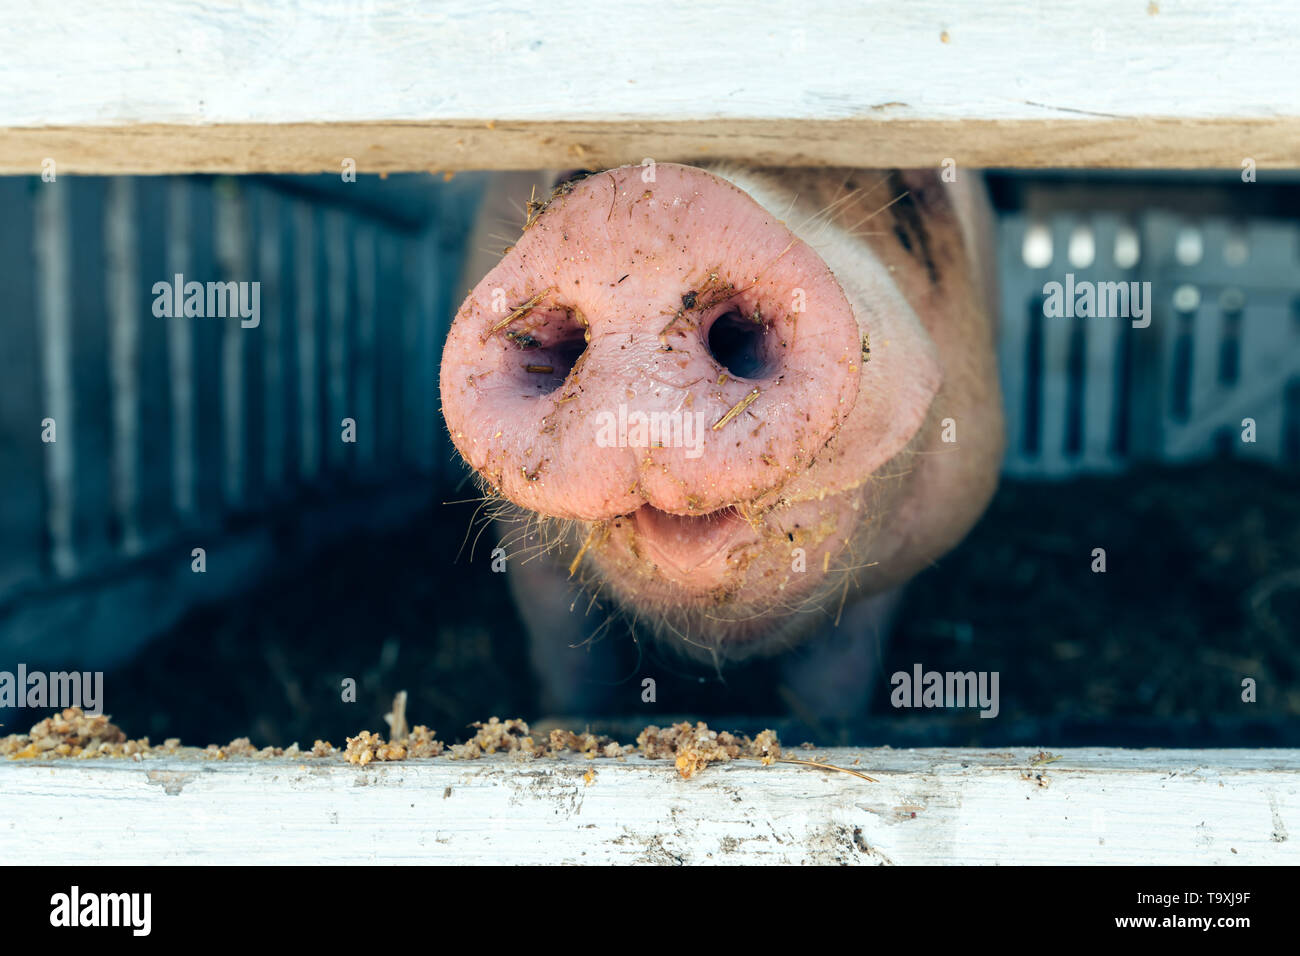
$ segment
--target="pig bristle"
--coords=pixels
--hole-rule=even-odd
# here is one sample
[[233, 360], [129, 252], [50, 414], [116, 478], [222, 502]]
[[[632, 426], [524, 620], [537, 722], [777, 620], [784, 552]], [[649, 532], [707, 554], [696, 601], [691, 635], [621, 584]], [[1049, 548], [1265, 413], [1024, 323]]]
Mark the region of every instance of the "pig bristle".
[[[586, 597], [585, 615], [599, 608], [607, 616], [592, 637], [604, 638], [616, 622], [625, 624], [630, 635], [641, 635], [688, 658], [712, 666], [720, 678], [726, 665], [754, 654], [774, 654], [795, 645], [817, 620], [838, 625], [848, 594], [858, 589], [860, 573], [878, 565], [875, 561], [862, 562], [856, 555], [868, 552], [885, 513], [880, 506], [884, 486], [910, 472], [910, 453], [903, 453], [889, 472], [866, 477], [861, 486], [867, 516], [856, 534], [834, 554], [824, 579], [813, 593], [792, 601], [775, 591], [767, 601], [749, 606], [744, 613], [735, 613], [726, 602], [686, 610], [672, 602], [631, 607], [604, 593], [607, 585], [586, 559], [608, 536], [612, 521], [591, 522], [540, 515], [503, 499], [482, 476], [475, 476], [482, 493], [467, 535], [477, 541], [486, 527], [495, 522], [499, 530], [498, 543], [510, 561], [548, 560], [567, 568], [579, 594]], [[762, 510], [760, 521], [776, 515], [766, 526], [770, 535], [786, 535], [779, 522], [779, 510], [792, 502], [786, 500]], [[761, 641], [735, 640], [735, 633], [750, 621], [763, 624]], [[575, 614], [580, 597], [572, 604]]]
[[880, 235], [880, 232], [864, 233], [859, 231], [860, 227], [910, 195], [907, 191], [903, 191], [878, 208], [864, 216], [851, 226], [844, 227], [845, 233], [851, 238], [860, 238], [869, 235]]

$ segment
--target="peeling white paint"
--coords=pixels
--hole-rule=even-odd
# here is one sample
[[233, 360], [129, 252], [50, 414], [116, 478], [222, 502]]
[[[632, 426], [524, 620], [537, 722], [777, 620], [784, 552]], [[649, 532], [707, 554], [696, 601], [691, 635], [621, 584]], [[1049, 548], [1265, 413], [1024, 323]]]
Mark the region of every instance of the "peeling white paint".
[[1036, 751], [844, 749], [817, 751], [817, 759], [869, 773], [879, 782], [787, 763], [763, 767], [752, 761], [711, 766], [690, 781], [680, 778], [668, 761], [488, 758], [475, 761], [431, 760], [353, 767], [337, 759], [286, 761], [151, 758], [135, 761], [0, 761], [0, 858], [13, 863], [628, 863], [922, 864], [937, 863], [1300, 863], [1300, 849], [1291, 835], [1300, 825], [1300, 750], [1140, 751], [1067, 749], [1053, 762], [1035, 765]]

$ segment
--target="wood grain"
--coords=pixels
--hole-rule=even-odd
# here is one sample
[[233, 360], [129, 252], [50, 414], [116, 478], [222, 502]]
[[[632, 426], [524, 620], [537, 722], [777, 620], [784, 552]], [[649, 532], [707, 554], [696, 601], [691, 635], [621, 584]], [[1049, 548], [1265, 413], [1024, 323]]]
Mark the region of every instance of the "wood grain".
[[787, 764], [763, 767], [752, 761], [712, 766], [684, 781], [667, 761], [584, 759], [578, 756], [517, 761], [501, 755], [472, 761], [430, 760], [354, 767], [337, 758], [284, 761], [181, 759], [0, 762], [0, 858], [10, 863], [470, 863], [837, 864], [1300, 863], [1300, 750], [1064, 750], [1044, 764], [1034, 750], [892, 750], [884, 747], [795, 753], [869, 773], [875, 784], [847, 774]]
[[794, 10], [773, 0], [678, 1], [623, 7], [598, 16], [577, 0], [548, 0], [523, 8], [470, 0], [193, 3], [171, 0], [129, 6], [65, 0], [34, 19], [21, 5], [0, 10], [0, 173], [33, 173], [48, 156], [67, 172], [121, 173], [338, 171], [348, 157], [363, 171], [529, 168], [728, 158], [764, 164], [926, 166], [952, 157], [960, 166], [1238, 167], [1248, 157], [1264, 168], [1300, 164], [1300, 89], [1295, 82], [1293, 39], [1300, 31], [1300, 7], [1283, 0], [1244, 5], [1222, 0], [1157, 3], [1105, 0], [1067, 9], [1025, 0], [991, 3], [922, 0], [847, 4], [814, 0]]

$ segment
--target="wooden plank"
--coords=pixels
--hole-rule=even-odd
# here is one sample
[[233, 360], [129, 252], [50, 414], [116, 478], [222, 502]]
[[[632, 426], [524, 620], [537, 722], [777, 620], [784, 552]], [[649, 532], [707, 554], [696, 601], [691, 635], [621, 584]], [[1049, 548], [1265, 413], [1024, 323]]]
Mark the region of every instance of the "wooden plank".
[[270, 189], [265, 187], [257, 189], [256, 234], [259, 276], [263, 284], [263, 332], [260, 340], [262, 361], [262, 384], [263, 484], [268, 498], [279, 497], [283, 492], [286, 479], [286, 408], [288, 404], [285, 388], [285, 344], [288, 340], [286, 328], [293, 318], [288, 308], [288, 290], [292, 289], [291, 258], [285, 255], [287, 224], [284, 212], [288, 207], [285, 201]]
[[998, 333], [998, 358], [1004, 407], [1006, 411], [1007, 446], [1003, 470], [1012, 475], [1032, 472], [1037, 458], [1025, 454], [1027, 419], [1027, 361], [1031, 321], [1030, 308], [1039, 313], [1043, 270], [1022, 269], [1024, 236], [1032, 223], [1023, 215], [1012, 213], [1001, 219], [997, 226], [999, 262], [1016, 264], [1016, 268], [1000, 270], [1001, 312]]
[[[1062, 476], [1070, 472], [1072, 464], [1066, 455], [1066, 442], [1071, 346], [1075, 328], [1084, 320], [1078, 317], [1050, 316], [1045, 311], [1042, 320], [1042, 340], [1041, 435], [1038, 459], [1038, 472], [1045, 476]], [[1050, 223], [1054, 260], [1045, 280], [1065, 284], [1071, 268], [1066, 254], [1073, 222], [1058, 217]]]
[[[243, 318], [236, 323], [243, 340], [242, 397], [243, 419], [239, 442], [242, 460], [241, 479], [244, 505], [251, 510], [265, 507], [268, 502], [266, 461], [268, 417], [266, 406], [266, 343], [270, 326], [278, 320], [278, 280], [264, 273], [262, 260], [261, 207], [269, 191], [263, 183], [251, 178], [235, 179], [239, 194], [238, 268], [248, 270], [245, 279], [257, 285], [250, 288], [250, 295], [256, 290], [258, 312], [257, 325], [245, 327]], [[272, 234], [279, 237], [278, 223]]]
[[1279, 864], [1300, 862], [1295, 840], [1300, 823], [1300, 750], [1065, 750], [1051, 763], [1035, 764], [1036, 751], [845, 749], [817, 751], [817, 759], [869, 773], [877, 782], [831, 771], [780, 763], [764, 768], [753, 760], [710, 766], [689, 781], [681, 778], [668, 761], [585, 759], [579, 756], [517, 760], [502, 756], [462, 762], [444, 758], [355, 767], [336, 758], [284, 760], [167, 758], [0, 762], [0, 799], [13, 826], [0, 827], [0, 857], [13, 864], [273, 863], [334, 864], [382, 863], [959, 864]]
[[777, 0], [719, 0], [706, 6], [675, 0], [594, 16], [578, 0], [550, 0], [509, 12], [473, 0], [269, 3], [198, 5], [166, 0], [126, 13], [93, 0], [68, 0], [43, 14], [41, 31], [32, 31], [22, 8], [0, 10], [0, 171], [33, 173], [43, 157], [56, 157], [61, 172], [338, 171], [349, 157], [364, 171], [604, 165], [713, 157], [772, 164], [933, 165], [950, 156], [963, 165], [1237, 167], [1248, 157], [1263, 167], [1292, 165], [1300, 149], [1292, 38], [1300, 31], [1300, 9], [1286, 0], [1263, 0], [1246, 8], [1226, 0], [1189, 0], [1177, 4], [1103, 0], [1073, 10], [1021, 0], [990, 4], [935, 0], [804, 3], [795, 19]]
[[445, 259], [441, 254], [438, 230], [446, 227], [436, 224], [423, 233], [414, 251], [417, 259], [416, 271], [419, 277], [419, 297], [424, 335], [423, 366], [428, 372], [428, 385], [425, 391], [423, 413], [426, 423], [428, 469], [441, 481], [449, 480], [456, 456], [440, 410], [440, 356], [453, 313], [460, 306], [450, 302], [459, 286], [455, 272], [448, 269]]
[[139, 456], [138, 477], [141, 489], [138, 504], [141, 534], [146, 548], [157, 543], [173, 531], [175, 523], [173, 482], [174, 476], [172, 391], [169, 353], [171, 320], [153, 314], [154, 285], [159, 282], [172, 283], [173, 275], [167, 270], [167, 223], [170, 180], [163, 178], [136, 179], [135, 231], [138, 244], [137, 258], [140, 278], [136, 297], [143, 333], [140, 339], [137, 372], [139, 376]]
[[[191, 324], [194, 350], [192, 369], [195, 419], [194, 475], [198, 520], [205, 525], [215, 523], [225, 514], [223, 421], [226, 413], [223, 379], [225, 329], [229, 322], [208, 315], [205, 296], [203, 318], [187, 317], [181, 321]], [[190, 183], [191, 230], [186, 236], [190, 266], [185, 271], [185, 283], [198, 282], [204, 285], [220, 278], [217, 244], [217, 200], [212, 181], [199, 179]]]
[[[1298, 288], [1293, 264], [1300, 256], [1300, 231], [1291, 222], [1253, 222], [1244, 233], [1246, 261], [1230, 262], [1224, 254], [1236, 224], [1221, 218], [1183, 218], [1154, 213], [1149, 219], [1162, 242], [1150, 248], [1164, 251], [1155, 271], [1156, 323], [1165, 323], [1165, 366], [1171, 373], [1181, 320], [1168, 306], [1170, 296], [1182, 285], [1193, 286], [1200, 294], [1200, 305], [1191, 319], [1190, 414], [1187, 422], [1165, 421], [1162, 456], [1173, 461], [1195, 460], [1213, 454], [1217, 434], [1228, 434], [1233, 455], [1276, 461], [1282, 456], [1283, 399], [1287, 382], [1300, 371], [1300, 343], [1291, 314]], [[1245, 292], [1239, 327], [1238, 379], [1226, 384], [1219, 381], [1220, 348], [1226, 326], [1222, 303], [1224, 293]], [[1196, 262], [1179, 262], [1175, 253], [1177, 232], [1186, 227], [1201, 233], [1203, 254]], [[1255, 418], [1258, 436], [1253, 444], [1239, 442], [1243, 418]], [[1172, 380], [1166, 386], [1166, 399], [1173, 395]]]
[[[195, 449], [196, 440], [194, 322], [180, 314], [174, 314], [166, 321], [170, 393], [173, 508], [181, 523], [192, 523], [197, 513]], [[191, 248], [187, 240], [193, 223], [191, 194], [192, 184], [188, 179], [176, 178], [168, 182], [166, 234], [166, 281], [174, 282], [177, 275], [193, 274]]]
[[36, 584], [44, 576], [43, 555], [46, 546], [44, 477], [48, 452], [53, 448], [41, 441], [41, 422], [49, 413], [41, 385], [41, 353], [38, 332], [36, 252], [36, 224], [37, 192], [44, 184], [33, 178], [0, 178], [0, 209], [5, 210], [7, 223], [0, 233], [0, 298], [0, 331], [5, 345], [0, 350], [0, 380], [5, 383], [6, 396], [0, 408], [0, 601], [14, 591]]
[[357, 332], [355, 361], [356, 371], [355, 409], [353, 416], [357, 423], [356, 461], [362, 474], [372, 471], [376, 463], [378, 446], [377, 397], [379, 360], [377, 340], [379, 299], [377, 229], [373, 224], [357, 222], [352, 232], [357, 298]]
[[324, 434], [326, 451], [331, 471], [338, 473], [344, 472], [352, 458], [348, 445], [341, 441], [341, 421], [352, 414], [350, 407], [354, 385], [350, 372], [348, 326], [351, 312], [352, 290], [348, 236], [348, 223], [344, 213], [336, 209], [324, 211], [323, 234], [326, 275], [326, 340], [325, 363], [327, 402], [327, 415]]
[[[435, 318], [429, 311], [421, 265], [421, 254], [426, 244], [423, 236], [406, 236], [400, 251], [401, 313], [404, 370], [402, 404], [403, 432], [403, 458], [405, 466], [427, 474], [433, 470], [434, 428], [435, 407], [432, 401], [438, 390], [438, 346], [433, 343]], [[426, 271], [435, 272], [432, 264]]]
[[[1117, 385], [1119, 374], [1119, 343], [1123, 325], [1131, 323], [1129, 318], [1105, 318], [1085, 321], [1086, 351], [1084, 367], [1085, 405], [1083, 415], [1084, 430], [1081, 463], [1088, 470], [1113, 470], [1121, 464], [1114, 456], [1113, 447]], [[1113, 254], [1121, 220], [1117, 215], [1098, 214], [1088, 219], [1094, 233], [1096, 257], [1091, 268], [1077, 270], [1093, 282], [1114, 281], [1131, 282], [1131, 275], [1117, 270]]]
[[402, 350], [402, 291], [398, 240], [388, 229], [379, 229], [376, 234], [375, 365], [377, 387], [375, 422], [375, 437], [376, 457], [386, 469], [399, 467], [401, 454], [403, 357]]
[[1244, 157], [1252, 157], [1263, 172], [1293, 168], [1300, 153], [1300, 122], [1291, 116], [1266, 119], [1221, 118], [1198, 120], [1167, 118], [1000, 120], [765, 119], [604, 121], [592, 122], [482, 120], [429, 123], [317, 123], [190, 125], [152, 124], [119, 128], [55, 127], [40, 129], [0, 129], [0, 174], [29, 174], [46, 154], [60, 155], [70, 172], [103, 174], [220, 173], [337, 173], [342, 157], [355, 157], [361, 173], [440, 172], [483, 169], [608, 168], [652, 158], [661, 163], [730, 160], [768, 166], [937, 167], [947, 157], [968, 168], [1011, 168], [1238, 169]]
[[304, 200], [298, 200], [294, 206], [294, 240], [296, 327], [295, 331], [298, 423], [298, 479], [304, 483], [313, 483], [321, 467], [321, 416], [318, 299], [318, 262], [319, 220], [316, 210]]
[[136, 190], [137, 180], [131, 177], [118, 177], [108, 181], [104, 217], [104, 248], [109, 350], [108, 360], [112, 419], [112, 455], [111, 488], [114, 512], [121, 549], [125, 555], [137, 555], [143, 548], [144, 541], [141, 530], [141, 474], [146, 464], [141, 457], [141, 342], [143, 335], [143, 317], [149, 313], [141, 309], [140, 290], [143, 284], [140, 273]]
[[[66, 294], [70, 300], [68, 341], [60, 346], [68, 352], [73, 426], [66, 435], [60, 422], [59, 443], [72, 440], [74, 469], [71, 473], [73, 521], [71, 544], [77, 568], [83, 572], [103, 565], [111, 559], [114, 544], [111, 535], [114, 508], [112, 490], [113, 435], [111, 386], [109, 372], [109, 305], [107, 295], [107, 263], [105, 259], [106, 179], [70, 177], [51, 186], [66, 191], [69, 257]], [[46, 344], [54, 347], [53, 337]]]
[[[230, 510], [238, 510], [246, 504], [249, 467], [246, 455], [249, 416], [247, 408], [247, 368], [250, 350], [249, 339], [257, 333], [252, 328], [245, 329], [238, 313], [240, 301], [236, 292], [235, 316], [222, 319], [210, 315], [204, 321], [216, 327], [220, 338], [219, 394], [220, 398], [221, 487], [223, 504]], [[233, 282], [242, 285], [254, 281], [247, 229], [247, 200], [244, 187], [235, 179], [218, 180], [213, 191], [213, 249], [215, 272], [207, 281]]]

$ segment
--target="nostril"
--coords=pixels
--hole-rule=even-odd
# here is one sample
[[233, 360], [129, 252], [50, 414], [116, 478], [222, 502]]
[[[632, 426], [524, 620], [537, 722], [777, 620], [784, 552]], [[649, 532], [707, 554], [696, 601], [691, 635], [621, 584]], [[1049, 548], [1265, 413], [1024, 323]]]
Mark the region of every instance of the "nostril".
[[734, 309], [717, 318], [709, 328], [707, 338], [708, 347], [715, 360], [731, 375], [738, 378], [763, 378], [772, 372], [775, 364], [769, 346], [769, 330], [760, 313], [756, 311], [748, 316]]
[[521, 345], [519, 361], [529, 387], [539, 394], [549, 394], [561, 386], [572, 370], [587, 347], [582, 339], [567, 339], [548, 346], [542, 346], [537, 344]]
[[505, 331], [504, 336], [519, 374], [529, 390], [539, 394], [549, 394], [560, 387], [581, 358], [587, 348], [587, 328], [575, 311], [566, 310], [545, 314], [535, 313]]

